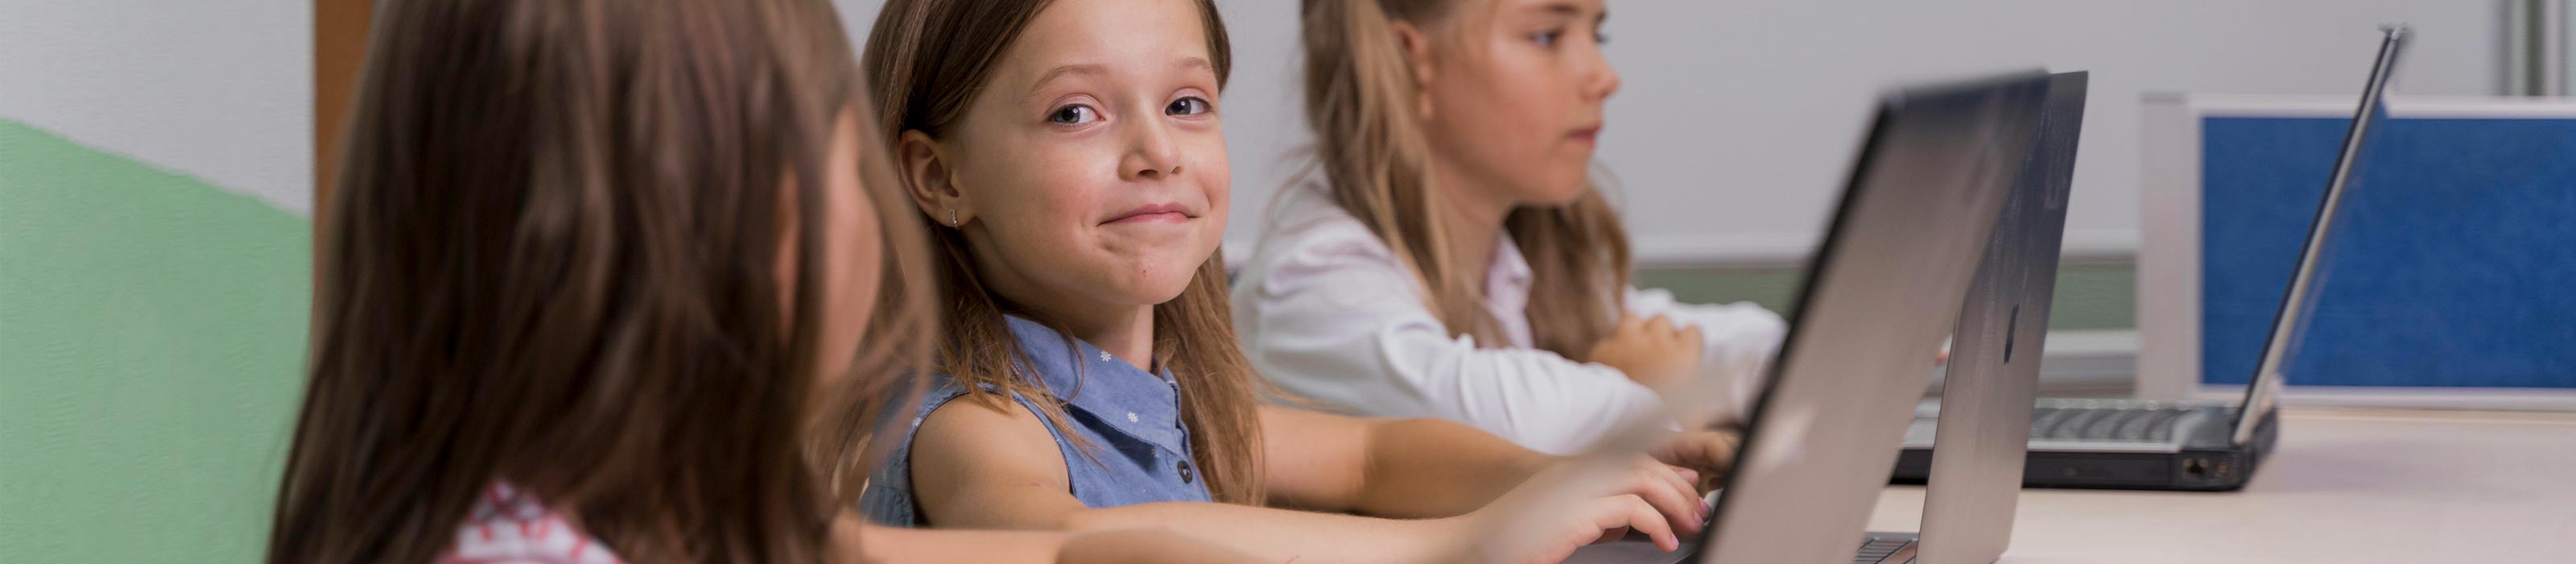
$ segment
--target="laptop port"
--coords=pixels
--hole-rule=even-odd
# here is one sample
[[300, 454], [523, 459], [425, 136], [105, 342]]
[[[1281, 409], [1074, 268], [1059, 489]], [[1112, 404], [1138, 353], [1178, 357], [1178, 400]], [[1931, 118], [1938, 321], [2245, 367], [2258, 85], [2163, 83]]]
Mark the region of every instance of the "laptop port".
[[2209, 469], [2204, 459], [2195, 457], [2193, 458], [2186, 458], [2183, 462], [2183, 470], [2187, 477], [2193, 479], [2199, 479], [2207, 477]]

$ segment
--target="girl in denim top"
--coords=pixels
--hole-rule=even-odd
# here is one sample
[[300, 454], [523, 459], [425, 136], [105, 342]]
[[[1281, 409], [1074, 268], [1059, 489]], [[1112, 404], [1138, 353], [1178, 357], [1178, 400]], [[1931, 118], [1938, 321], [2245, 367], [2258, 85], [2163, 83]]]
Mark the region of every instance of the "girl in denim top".
[[1571, 466], [1466, 425], [1430, 419], [1362, 419], [1261, 404], [1253, 371], [1233, 337], [1220, 242], [1225, 231], [1230, 180], [1219, 116], [1231, 60], [1224, 28], [1210, 0], [893, 0], [881, 10], [863, 55], [904, 186], [930, 226], [948, 304], [932, 392], [911, 418], [895, 418], [889, 462], [874, 471], [860, 506], [882, 524], [952, 528], [1074, 530], [1152, 526], [1222, 543], [1269, 561], [1394, 562], [1558, 559], [1575, 548], [1633, 526], [1669, 549], [1703, 520], [1692, 471], [1665, 462], [1714, 470], [1731, 448], [1670, 449], [1665, 461], [1641, 459], [1563, 499], [1533, 475]]

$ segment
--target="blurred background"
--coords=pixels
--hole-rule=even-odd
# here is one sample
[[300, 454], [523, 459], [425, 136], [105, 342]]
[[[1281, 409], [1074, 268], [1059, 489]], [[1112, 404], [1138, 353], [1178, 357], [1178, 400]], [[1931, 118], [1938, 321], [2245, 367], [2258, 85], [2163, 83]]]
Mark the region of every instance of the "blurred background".
[[[254, 561], [259, 555], [300, 380], [310, 296], [312, 228], [349, 88], [364, 53], [366, 0], [0, 0], [0, 562]], [[1639, 255], [1641, 281], [1695, 301], [1753, 300], [1784, 310], [1846, 172], [1875, 95], [1907, 81], [2040, 66], [2093, 73], [2047, 368], [2056, 387], [2124, 394], [2139, 388], [2140, 309], [2202, 306], [2146, 299], [2138, 261], [2152, 225], [2154, 97], [2185, 105], [2219, 95], [2267, 95], [2263, 103], [2351, 110], [2384, 22], [2409, 22], [2417, 32], [2391, 92], [2443, 104], [2512, 104], [2506, 97], [2567, 95], [2575, 14], [2564, 0], [2167, 0], [2158, 2], [1968, 1], [1611, 1], [1609, 56], [1626, 85], [1611, 103], [1599, 163], [1614, 178]], [[1294, 178], [1308, 137], [1298, 112], [1297, 1], [1222, 0], [1238, 64], [1225, 104], [1236, 196], [1229, 255], [1247, 256], [1271, 193]], [[838, 0], [853, 36], [866, 32], [876, 2]], [[2201, 381], [2196, 357], [2189, 373], [2158, 377], [2185, 387]], [[2560, 268], [2538, 270], [2537, 284], [2572, 279]], [[2531, 370], [2576, 370], [2543, 357]], [[2526, 104], [2548, 116], [2567, 101]]]

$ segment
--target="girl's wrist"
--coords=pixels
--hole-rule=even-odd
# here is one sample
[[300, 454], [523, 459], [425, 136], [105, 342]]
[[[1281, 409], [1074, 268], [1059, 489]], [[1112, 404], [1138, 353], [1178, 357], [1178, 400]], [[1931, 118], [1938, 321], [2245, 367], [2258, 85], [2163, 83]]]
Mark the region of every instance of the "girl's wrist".
[[1399, 562], [1471, 562], [1484, 560], [1477, 551], [1480, 516], [1488, 510], [1481, 510], [1458, 516], [1402, 521], [1405, 529], [1398, 539], [1405, 549], [1396, 552], [1409, 557], [1390, 559]]

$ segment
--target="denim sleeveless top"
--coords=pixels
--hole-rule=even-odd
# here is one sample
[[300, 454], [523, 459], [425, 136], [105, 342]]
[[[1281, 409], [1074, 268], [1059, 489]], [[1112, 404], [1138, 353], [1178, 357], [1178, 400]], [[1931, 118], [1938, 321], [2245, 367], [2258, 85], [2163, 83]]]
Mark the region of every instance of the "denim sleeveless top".
[[[1067, 426], [1092, 446], [1085, 451], [1053, 425], [1046, 425], [1065, 464], [1072, 495], [1088, 507], [1099, 508], [1168, 501], [1212, 501], [1212, 497], [1191, 457], [1187, 430], [1179, 418], [1179, 389], [1167, 370], [1153, 375], [1093, 346], [1061, 334], [1040, 323], [1013, 316], [1005, 319], [1031, 369], [1053, 397], [1034, 399], [1054, 402], [1065, 409]], [[932, 411], [966, 394], [961, 384], [943, 374], [936, 376], [918, 411], [907, 421], [897, 421], [879, 437], [899, 439], [884, 466], [873, 470], [860, 502], [862, 512], [882, 525], [914, 527], [930, 525], [913, 495], [909, 448], [921, 423]], [[1032, 399], [1013, 393], [1010, 398], [1035, 413], [1040, 412]]]

